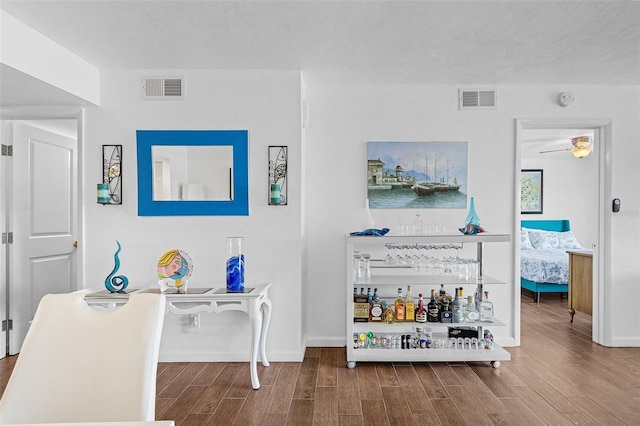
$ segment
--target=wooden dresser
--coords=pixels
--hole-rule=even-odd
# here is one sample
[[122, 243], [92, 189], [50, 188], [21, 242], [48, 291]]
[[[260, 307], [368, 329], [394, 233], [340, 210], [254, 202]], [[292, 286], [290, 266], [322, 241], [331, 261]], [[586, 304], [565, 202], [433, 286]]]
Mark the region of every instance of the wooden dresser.
[[569, 272], [568, 303], [570, 316], [572, 322], [575, 312], [578, 311], [592, 316], [592, 260], [593, 250], [567, 250], [569, 257]]

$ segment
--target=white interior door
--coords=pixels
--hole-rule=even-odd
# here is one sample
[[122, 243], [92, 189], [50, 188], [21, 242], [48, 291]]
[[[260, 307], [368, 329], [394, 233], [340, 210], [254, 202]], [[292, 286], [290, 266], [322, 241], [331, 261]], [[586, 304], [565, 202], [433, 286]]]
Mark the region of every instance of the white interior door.
[[77, 289], [77, 264], [76, 253], [78, 233], [77, 196], [77, 140], [69, 137], [39, 128], [27, 122], [15, 121], [12, 125], [13, 155], [12, 161], [13, 175], [12, 205], [9, 209], [13, 241], [9, 265], [10, 315], [13, 320], [13, 330], [9, 338], [9, 354], [18, 353], [39, 302], [45, 294], [70, 292]]

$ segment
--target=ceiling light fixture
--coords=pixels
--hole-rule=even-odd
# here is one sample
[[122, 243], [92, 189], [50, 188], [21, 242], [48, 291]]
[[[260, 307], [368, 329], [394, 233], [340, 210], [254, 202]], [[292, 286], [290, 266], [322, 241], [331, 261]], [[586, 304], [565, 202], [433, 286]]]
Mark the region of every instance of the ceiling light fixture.
[[571, 141], [574, 147], [570, 149], [570, 152], [576, 157], [581, 159], [589, 155], [593, 150], [593, 145], [591, 145], [591, 139], [587, 136], [578, 136], [580, 137], [575, 137], [571, 139]]

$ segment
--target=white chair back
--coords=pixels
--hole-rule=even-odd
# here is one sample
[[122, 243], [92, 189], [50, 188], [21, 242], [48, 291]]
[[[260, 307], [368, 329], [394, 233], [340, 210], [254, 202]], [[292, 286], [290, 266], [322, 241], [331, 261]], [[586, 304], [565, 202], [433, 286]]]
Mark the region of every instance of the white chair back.
[[160, 343], [166, 302], [163, 294], [132, 294], [123, 306], [111, 311], [99, 311], [87, 305], [82, 292], [67, 294], [50, 294], [41, 300], [0, 403], [0, 423], [53, 423], [125, 421], [151, 421], [155, 419], [156, 377]]

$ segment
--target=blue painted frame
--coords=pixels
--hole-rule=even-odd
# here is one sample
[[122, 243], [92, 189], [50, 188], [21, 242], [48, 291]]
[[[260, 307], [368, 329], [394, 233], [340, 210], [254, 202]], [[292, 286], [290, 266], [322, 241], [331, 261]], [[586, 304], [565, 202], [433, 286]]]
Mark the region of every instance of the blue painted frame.
[[[137, 144], [138, 204], [138, 216], [210, 215], [225, 215], [248, 216], [249, 211], [248, 189], [249, 185], [248, 168], [248, 131], [244, 130], [136, 130]], [[233, 146], [233, 167], [234, 199], [230, 201], [215, 200], [207, 201], [153, 201], [152, 150], [153, 145], [186, 146]]]

